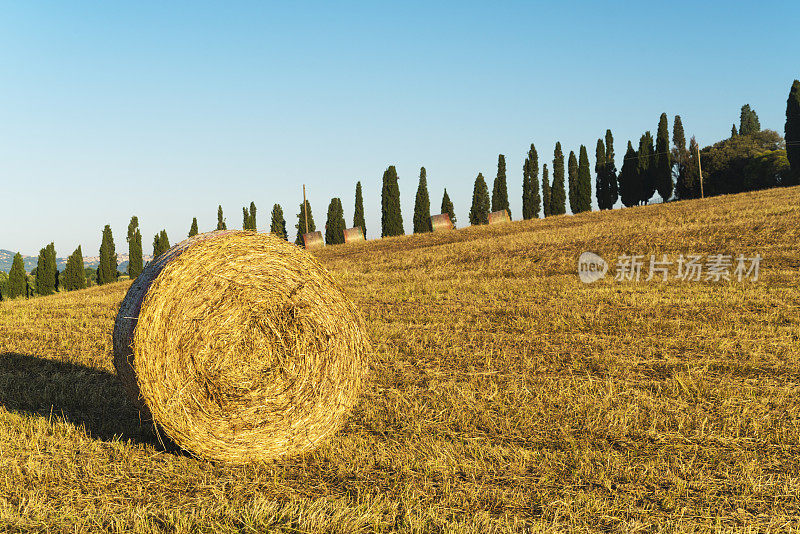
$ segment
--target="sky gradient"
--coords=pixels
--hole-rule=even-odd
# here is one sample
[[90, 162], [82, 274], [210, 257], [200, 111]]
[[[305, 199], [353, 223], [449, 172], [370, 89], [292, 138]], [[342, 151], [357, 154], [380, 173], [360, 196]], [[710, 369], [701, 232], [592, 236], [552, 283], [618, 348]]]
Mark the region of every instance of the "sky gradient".
[[609, 127], [614, 134], [618, 168], [628, 139], [635, 140], [647, 129], [655, 134], [660, 114], [681, 115], [688, 139], [695, 134], [702, 147], [728, 136], [743, 104], [749, 103], [759, 114], [762, 126], [783, 133], [786, 100], [792, 80], [800, 77], [800, 40], [796, 39], [800, 2], [673, 2], [668, 3], [508, 2], [498, 5], [470, 3], [362, 3], [172, 2], [168, 3], [2, 2], [0, 28], [0, 193], [2, 197], [0, 247], [32, 256], [53, 240], [59, 257], [68, 255], [80, 243], [85, 256], [98, 255], [103, 225], [112, 225], [118, 254], [127, 252], [125, 233], [131, 214], [139, 217], [145, 254], [152, 252], [152, 235], [165, 227], [173, 244], [185, 237], [195, 216], [202, 232], [215, 228], [217, 205], [222, 204], [229, 228], [241, 228], [242, 207], [256, 202], [259, 231], [267, 229], [273, 203], [283, 205], [291, 240], [305, 182], [317, 225], [323, 227], [330, 198], [341, 197], [348, 227], [352, 222], [356, 180], [363, 184], [368, 238], [379, 237], [381, 176], [388, 165], [397, 165], [405, 229], [410, 233], [420, 165], [426, 166], [433, 213], [437, 213], [445, 186], [454, 203], [459, 226], [466, 225], [474, 179], [482, 171], [491, 190], [499, 153], [506, 154], [511, 211], [515, 219], [521, 214], [522, 164], [531, 141], [536, 144], [540, 164], [551, 166], [555, 141], [561, 141], [566, 155], [586, 144], [593, 169], [595, 143]]

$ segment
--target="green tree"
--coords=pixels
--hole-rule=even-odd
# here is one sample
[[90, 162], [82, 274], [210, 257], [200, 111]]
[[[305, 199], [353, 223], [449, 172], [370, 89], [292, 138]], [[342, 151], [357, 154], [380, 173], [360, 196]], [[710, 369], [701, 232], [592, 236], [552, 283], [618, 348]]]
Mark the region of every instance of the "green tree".
[[475, 225], [488, 224], [488, 218], [490, 207], [490, 203], [487, 185], [483, 176], [480, 172], [475, 179], [472, 203], [469, 215], [469, 220], [471, 225]]
[[657, 133], [653, 167], [654, 179], [657, 191], [663, 202], [667, 202], [672, 196], [674, 185], [672, 179], [672, 163], [670, 159], [668, 119], [666, 113], [662, 113], [660, 117]]
[[346, 225], [344, 218], [342, 204], [340, 198], [333, 198], [330, 203], [328, 209], [325, 237], [326, 244], [331, 245], [344, 243], [344, 232]]
[[617, 170], [615, 162], [615, 158], [614, 139], [611, 130], [607, 129], [605, 137], [606, 157], [605, 173], [606, 191], [607, 197], [606, 201], [607, 209], [612, 209], [619, 197], [617, 174]]
[[731, 138], [736, 137], [738, 136], [738, 132], [735, 123], [732, 125], [731, 134]]
[[501, 153], [498, 157], [497, 174], [494, 182], [492, 194], [491, 205], [492, 212], [493, 211], [507, 210], [510, 219], [511, 215], [509, 204], [507, 186], [506, 169], [505, 156]]
[[578, 162], [576, 157], [574, 151], [570, 151], [567, 167], [567, 192], [571, 214], [579, 213], [577, 202], [577, 196]]
[[456, 216], [454, 212], [453, 204], [445, 188], [442, 200], [441, 207], [441, 214], [448, 214], [451, 224], [455, 227], [456, 220]]
[[672, 140], [673, 144], [671, 158], [674, 163], [675, 185], [675, 194], [678, 199], [683, 199], [694, 198], [693, 193], [692, 177], [690, 166], [692, 158], [687, 150], [685, 134], [680, 116], [676, 115], [674, 119]]
[[[305, 202], [305, 208], [303, 203], [299, 204], [298, 222], [295, 226], [297, 233], [295, 244], [299, 246], [304, 246], [303, 236], [304, 234], [316, 231], [316, 228], [310, 203], [307, 199]], [[307, 217], [308, 224], [306, 227], [306, 215]]]
[[274, 204], [271, 217], [270, 233], [288, 241], [288, 237], [286, 229], [286, 223], [282, 208], [279, 204]]
[[155, 234], [153, 242], [153, 257], [154, 259], [170, 249], [170, 243], [167, 234], [166, 230], [162, 229], [159, 233]]
[[97, 272], [97, 284], [101, 285], [112, 282], [117, 281], [117, 258], [112, 232], [110, 225], [106, 224], [102, 234], [102, 240], [100, 250], [100, 260]]
[[413, 222], [413, 233], [422, 233], [432, 231], [430, 216], [430, 200], [427, 187], [426, 172], [425, 167], [421, 167], [420, 171], [419, 182], [415, 202]]
[[64, 287], [66, 291], [71, 291], [86, 288], [86, 276], [81, 247], [80, 246], [68, 257], [64, 273]]
[[24, 268], [24, 261], [19, 251], [14, 257], [11, 268], [9, 272], [9, 277], [7, 283], [7, 298], [12, 299], [21, 296], [26, 295], [27, 285], [27, 275]]
[[197, 220], [194, 216], [188, 235], [188, 237], [192, 237], [198, 234], [199, 233], [198, 228]]
[[401, 235], [404, 235], [397, 173], [394, 164], [388, 167], [383, 176], [382, 201], [381, 237]]
[[699, 159], [699, 145], [694, 135], [690, 140], [688, 154], [688, 163], [685, 169], [684, 185], [686, 193], [686, 198], [700, 198], [701, 194]]
[[253, 201], [252, 203], [251, 201], [249, 209], [247, 207], [243, 207], [243, 230], [256, 231], [256, 207]]
[[784, 176], [754, 176], [758, 169], [769, 170], [770, 165], [752, 166], [749, 177], [745, 171], [746, 167], [759, 157], [773, 151], [784, 151], [785, 145], [783, 138], [776, 132], [771, 130], [763, 130], [747, 135], [740, 135], [735, 138], [727, 138], [701, 150], [701, 156], [705, 196], [737, 193], [777, 185]]
[[610, 209], [607, 200], [608, 196], [607, 191], [608, 184], [607, 180], [606, 163], [606, 149], [603, 139], [598, 139], [596, 146], [596, 156], [595, 171], [596, 175], [595, 182], [595, 192], [599, 210]]
[[541, 198], [539, 190], [539, 175], [538, 154], [532, 142], [528, 154], [523, 166], [523, 187], [522, 204], [523, 220], [538, 218], [541, 207]]
[[790, 90], [787, 102], [785, 130], [786, 156], [790, 165], [791, 173], [787, 181], [787, 185], [796, 185], [800, 184], [800, 80], [794, 80]]
[[143, 269], [143, 257], [141, 235], [137, 216], [132, 216], [128, 226], [127, 237], [129, 252], [128, 274], [131, 279], [137, 278]]
[[577, 181], [575, 194], [576, 196], [577, 212], [591, 211], [591, 178], [590, 165], [587, 151], [585, 146], [581, 144], [580, 148]]
[[219, 205], [217, 214], [218, 218], [217, 226], [216, 230], [226, 230], [227, 228], [225, 220], [223, 217], [223, 211], [221, 205]]
[[35, 280], [35, 284], [37, 293], [42, 296], [52, 295], [55, 291], [56, 277], [55, 252], [53, 242], [40, 250], [36, 271]]
[[553, 180], [550, 193], [550, 215], [558, 215], [566, 213], [566, 194], [564, 180], [564, 157], [560, 142], [557, 142], [554, 152], [553, 169]]
[[637, 172], [638, 160], [638, 154], [633, 148], [631, 142], [628, 140], [627, 150], [624, 158], [622, 167], [618, 176], [618, 187], [621, 200], [625, 207], [630, 207], [635, 206], [640, 202], [641, 196], [641, 183]]
[[641, 191], [640, 203], [647, 204], [655, 193], [656, 189], [654, 166], [654, 145], [651, 133], [648, 130], [640, 139], [639, 149], [637, 153], [638, 158], [637, 165], [637, 178], [640, 184], [640, 193]]
[[761, 130], [760, 122], [758, 116], [755, 111], [751, 108], [749, 104], [745, 104], [741, 109], [740, 116], [739, 136], [745, 136], [757, 133]]
[[356, 185], [353, 226], [361, 228], [366, 240], [366, 230], [362, 189], [361, 183], [359, 180]]
[[549, 173], [547, 164], [545, 163], [543, 166], [542, 179], [542, 197], [543, 213], [543, 217], [547, 217], [551, 215], [550, 207], [551, 191], [549, 179]]

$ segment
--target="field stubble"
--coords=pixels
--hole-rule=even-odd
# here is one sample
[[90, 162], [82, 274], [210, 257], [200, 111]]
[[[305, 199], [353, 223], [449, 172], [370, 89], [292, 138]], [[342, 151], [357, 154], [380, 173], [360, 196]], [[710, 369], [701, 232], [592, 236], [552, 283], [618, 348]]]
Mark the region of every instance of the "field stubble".
[[[200, 461], [162, 444], [150, 426], [141, 424], [112, 372], [110, 335], [116, 310], [129, 282], [33, 300], [0, 303], [0, 525], [11, 531], [232, 531], [345, 532], [366, 531], [446, 532], [531, 531], [557, 529], [627, 531], [783, 530], [797, 528], [800, 504], [800, 187], [725, 197], [329, 247], [316, 253], [363, 311], [375, 347], [370, 375], [358, 406], [334, 440], [314, 452], [263, 466], [229, 467]], [[728, 282], [616, 282], [612, 276], [587, 286], [577, 279], [577, 256], [588, 249], [609, 260], [627, 254], [762, 254], [760, 279]]]

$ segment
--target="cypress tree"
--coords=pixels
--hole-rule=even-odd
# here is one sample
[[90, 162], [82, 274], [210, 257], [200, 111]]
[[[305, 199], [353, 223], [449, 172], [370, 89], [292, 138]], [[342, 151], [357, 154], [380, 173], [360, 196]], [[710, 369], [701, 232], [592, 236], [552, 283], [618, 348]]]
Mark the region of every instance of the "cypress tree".
[[731, 138], [734, 138], [738, 136], [738, 132], [735, 124], [736, 123], [732, 124], [731, 134]]
[[24, 267], [24, 260], [19, 252], [15, 254], [9, 274], [7, 285], [6, 296], [11, 299], [21, 296], [26, 295], [27, 283], [27, 276]]
[[479, 173], [475, 179], [472, 203], [469, 215], [469, 220], [471, 225], [475, 225], [488, 224], [489, 204], [489, 199], [488, 188], [481, 173]]
[[687, 198], [700, 198], [700, 181], [698, 155], [699, 147], [695, 137], [691, 137], [689, 146], [688, 155], [688, 163], [686, 166], [686, 178], [685, 176], [687, 194]]
[[543, 166], [542, 183], [542, 195], [543, 213], [543, 217], [547, 217], [551, 215], [550, 204], [551, 195], [549, 179], [548, 168], [546, 162]]
[[426, 172], [425, 167], [421, 167], [420, 172], [418, 189], [416, 195], [413, 222], [413, 233], [419, 233], [430, 232], [432, 229], [430, 219], [430, 201], [427, 187]]
[[790, 165], [790, 176], [787, 185], [796, 185], [800, 184], [800, 80], [794, 80], [787, 101], [785, 131], [786, 155]]
[[639, 179], [637, 171], [638, 160], [638, 156], [630, 141], [628, 141], [627, 150], [623, 160], [623, 164], [618, 177], [618, 187], [622, 203], [626, 207], [631, 207], [638, 204], [641, 196]]
[[227, 228], [225, 220], [223, 217], [223, 211], [221, 205], [219, 205], [217, 214], [218, 218], [217, 226], [216, 230], [226, 230]]
[[285, 218], [284, 217], [282, 207], [278, 204], [274, 204], [271, 216], [270, 234], [271, 233], [283, 239], [288, 241]]
[[159, 256], [170, 249], [170, 245], [166, 230], [161, 229], [160, 233], [155, 234], [153, 242], [153, 259]]
[[567, 167], [567, 180], [568, 188], [567, 188], [570, 211], [574, 214], [579, 212], [577, 197], [578, 164], [574, 151], [570, 151]]
[[741, 107], [740, 120], [739, 135], [748, 135], [759, 132], [761, 130], [759, 118], [754, 110], [747, 104]]
[[615, 163], [615, 155], [613, 134], [610, 129], [607, 129], [605, 137], [606, 156], [605, 159], [605, 179], [607, 199], [606, 200], [607, 209], [612, 209], [619, 197], [617, 178], [617, 169]]
[[198, 234], [198, 226], [196, 217], [194, 217], [188, 235], [188, 237], [192, 237]]
[[66, 266], [64, 272], [64, 287], [66, 291], [71, 291], [86, 288], [86, 278], [82, 253], [80, 244], [77, 249], [68, 257]]
[[353, 225], [355, 227], [360, 227], [363, 232], [365, 240], [366, 238], [366, 228], [364, 214], [363, 198], [361, 182], [359, 180], [356, 185], [354, 214]]
[[655, 175], [653, 161], [653, 156], [654, 150], [652, 134], [648, 130], [640, 139], [639, 150], [637, 154], [638, 158], [637, 165], [637, 181], [639, 182], [640, 202], [646, 205], [654, 194], [656, 190]]
[[564, 179], [564, 157], [560, 142], [557, 142], [554, 153], [553, 168], [553, 180], [551, 188], [550, 209], [552, 215], [558, 215], [566, 213], [566, 195]]
[[104, 228], [102, 236], [102, 240], [100, 250], [100, 262], [97, 271], [97, 284], [101, 285], [112, 282], [117, 281], [117, 256], [115, 252], [115, 247], [112, 232], [110, 225], [106, 224]]
[[590, 164], [588, 158], [588, 154], [585, 146], [581, 145], [580, 149], [576, 189], [575, 193], [578, 212], [591, 211], [591, 179]]
[[252, 203], [251, 201], [249, 209], [247, 207], [243, 207], [243, 230], [256, 231], [256, 207], [253, 201]]
[[329, 204], [327, 216], [327, 222], [325, 228], [325, 242], [329, 245], [340, 244], [344, 243], [344, 232], [346, 225], [344, 218], [342, 204], [340, 198], [333, 198]]
[[523, 219], [527, 220], [538, 217], [541, 207], [541, 197], [539, 191], [539, 182], [538, 175], [539, 171], [538, 156], [534, 144], [532, 143], [523, 167], [523, 186], [522, 205]]
[[674, 185], [672, 179], [672, 163], [670, 158], [668, 122], [666, 113], [662, 113], [660, 117], [657, 133], [653, 169], [656, 188], [663, 202], [667, 202], [672, 196]]
[[[297, 234], [295, 244], [299, 246], [304, 246], [303, 234], [313, 232], [317, 229], [316, 228], [310, 203], [307, 199], [305, 205], [305, 210], [303, 202], [299, 205], [298, 222], [295, 226], [297, 231]], [[306, 211], [307, 213], [308, 227], [306, 227]]]
[[491, 206], [492, 211], [507, 210], [510, 219], [511, 215], [509, 204], [507, 186], [506, 169], [505, 156], [501, 153], [498, 157], [497, 174], [494, 184], [492, 193]]
[[453, 204], [445, 188], [442, 200], [440, 213], [444, 214], [448, 214], [452, 225], [455, 227], [456, 220], [456, 216], [454, 212]]
[[143, 260], [141, 234], [138, 225], [138, 217], [133, 216], [128, 226], [127, 237], [129, 252], [128, 274], [131, 279], [136, 279], [143, 269]]
[[46, 296], [53, 293], [53, 280], [50, 280], [49, 274], [50, 270], [48, 264], [49, 257], [45, 248], [42, 248], [39, 254], [35, 276], [35, 282], [36, 292], [41, 296]]
[[382, 204], [381, 237], [403, 235], [404, 233], [400, 203], [400, 197], [397, 172], [394, 165], [390, 165], [384, 173], [383, 177], [382, 198]]
[[596, 175], [595, 182], [595, 193], [598, 206], [600, 210], [610, 209], [607, 202], [608, 197], [607, 190], [608, 186], [606, 168], [606, 151], [604, 143], [602, 139], [598, 139], [596, 146], [596, 156], [595, 171]]

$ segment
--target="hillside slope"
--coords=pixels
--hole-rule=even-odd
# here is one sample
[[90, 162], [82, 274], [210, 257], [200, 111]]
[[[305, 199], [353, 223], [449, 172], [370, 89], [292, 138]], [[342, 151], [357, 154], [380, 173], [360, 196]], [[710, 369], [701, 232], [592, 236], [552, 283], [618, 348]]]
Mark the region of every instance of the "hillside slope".
[[[313, 453], [269, 465], [240, 468], [213, 465], [164, 448], [148, 426], [141, 426], [113, 375], [110, 334], [115, 313], [129, 282], [33, 300], [0, 303], [0, 473], [0, 523], [18, 530], [198, 531], [213, 530], [476, 532], [546, 529], [679, 531], [752, 527], [766, 531], [800, 527], [800, 259], [800, 187], [701, 200], [519, 222], [423, 236], [409, 236], [327, 248], [315, 253], [362, 309], [375, 347], [371, 375], [358, 406], [337, 438]], [[676, 261], [681, 254], [762, 256], [758, 281], [645, 281], [650, 254]], [[584, 285], [576, 275], [579, 254], [594, 251], [611, 264], [604, 280]], [[614, 281], [616, 259], [623, 254], [646, 257], [642, 281]]]

